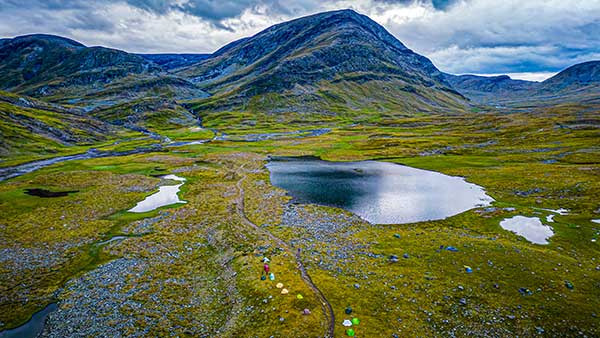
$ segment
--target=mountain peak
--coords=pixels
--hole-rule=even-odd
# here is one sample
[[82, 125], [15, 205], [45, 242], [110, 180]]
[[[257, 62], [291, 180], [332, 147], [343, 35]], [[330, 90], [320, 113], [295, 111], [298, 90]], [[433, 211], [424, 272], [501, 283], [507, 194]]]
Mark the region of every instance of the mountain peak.
[[[272, 26], [251, 37], [238, 40], [227, 45], [216, 52], [207, 60], [183, 70], [184, 74], [193, 78], [196, 83], [218, 84], [228, 79], [237, 81], [240, 77], [266, 71], [276, 67], [280, 69], [286, 65], [291, 65], [287, 69], [294, 72], [313, 73], [318, 70], [325, 78], [332, 78], [345, 72], [372, 71], [379, 67], [379, 72], [387, 72], [389, 66], [403, 68], [417, 66], [428, 75], [439, 72], [428, 59], [414, 53], [376, 22], [352, 10], [339, 10], [310, 15]], [[308, 68], [314, 68], [311, 72]]]
[[[440, 71], [426, 58], [410, 50], [383, 27], [371, 19], [352, 10], [339, 10], [310, 15], [270, 27], [253, 36], [230, 43], [202, 62], [180, 70], [178, 74], [187, 78], [209, 92], [221, 97], [230, 104], [241, 104], [264, 95], [287, 95], [306, 102], [303, 93], [313, 93], [324, 85], [355, 90], [359, 86], [377, 85], [394, 82], [393, 98], [397, 100], [404, 95], [416, 95], [417, 89], [436, 87], [445, 93], [441, 95], [457, 95], [447, 85]], [[291, 109], [289, 105], [282, 108], [283, 103], [273, 109]]]
[[559, 89], [574, 85], [579, 85], [600, 84], [600, 60], [596, 61], [589, 61], [573, 65], [565, 69], [554, 76], [542, 82], [545, 87]]
[[67, 38], [55, 35], [47, 34], [31, 34], [27, 35], [18, 36], [13, 38], [3, 39], [4, 44], [13, 43], [27, 43], [43, 41], [49, 43], [51, 43], [63, 46], [74, 47], [81, 48], [86, 46], [74, 40]]
[[[367, 16], [359, 13], [351, 9], [338, 10], [323, 12], [302, 17], [286, 22], [275, 25], [267, 29], [263, 32], [275, 31], [279, 29], [283, 26], [317, 26], [326, 31], [330, 31], [334, 32], [336, 27], [345, 26], [362, 29], [369, 32], [375, 37], [384, 41], [392, 46], [401, 50], [407, 50], [408, 48], [392, 35], [382, 26]], [[256, 35], [255, 37], [261, 34], [262, 32]]]

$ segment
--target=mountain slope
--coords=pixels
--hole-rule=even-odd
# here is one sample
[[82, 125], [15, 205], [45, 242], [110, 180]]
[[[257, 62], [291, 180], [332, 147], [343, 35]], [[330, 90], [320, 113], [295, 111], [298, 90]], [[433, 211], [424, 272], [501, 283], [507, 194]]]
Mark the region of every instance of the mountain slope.
[[540, 90], [561, 90], [567, 88], [575, 88], [598, 85], [600, 84], [600, 61], [590, 61], [571, 66], [541, 83]]
[[110, 136], [114, 136], [120, 129], [114, 127], [97, 119], [88, 116], [79, 110], [66, 108], [31, 98], [0, 91], [0, 157], [14, 157], [37, 154], [57, 152], [59, 149], [70, 146], [94, 143], [107, 140]]
[[160, 66], [166, 70], [170, 70], [187, 66], [200, 62], [210, 57], [210, 54], [136, 54], [147, 60], [155, 63]]
[[514, 80], [506, 75], [489, 77], [473, 75], [458, 75], [445, 74], [445, 78], [450, 85], [462, 94], [476, 101], [481, 101], [492, 96], [496, 97], [499, 96], [514, 95], [520, 93], [524, 93], [536, 87], [537, 83], [535, 82], [520, 80]]
[[[378, 98], [395, 97], [399, 100], [414, 100], [414, 110], [428, 110], [434, 107], [442, 109], [456, 109], [464, 104], [463, 98], [446, 83], [442, 73], [426, 58], [411, 51], [379, 25], [367, 17], [350, 10], [343, 10], [312, 15], [273, 26], [252, 37], [237, 41], [224, 47], [200, 63], [180, 70], [177, 74], [189, 79], [214, 96], [198, 102], [199, 107], [210, 110], [237, 109], [247, 109], [249, 102], [259, 103], [263, 100], [273, 102], [272, 110], [285, 109], [297, 110], [325, 109], [332, 104], [323, 98], [321, 90], [325, 87], [334, 87], [329, 92], [344, 100], [360, 94], [360, 90], [348, 93], [344, 89], [346, 81], [365, 89], [372, 86], [382, 88], [387, 85], [389, 92]], [[351, 101], [346, 103], [357, 108], [366, 107], [362, 102]], [[302, 106], [289, 106], [300, 99], [303, 101]], [[429, 97], [423, 95], [426, 90]]]
[[107, 108], [101, 108], [91, 111], [89, 114], [101, 120], [109, 122], [115, 125], [124, 126], [130, 129], [148, 131], [159, 133], [162, 131], [190, 126], [197, 126], [199, 122], [196, 116], [180, 105], [173, 100], [162, 98], [141, 98], [111, 106]]

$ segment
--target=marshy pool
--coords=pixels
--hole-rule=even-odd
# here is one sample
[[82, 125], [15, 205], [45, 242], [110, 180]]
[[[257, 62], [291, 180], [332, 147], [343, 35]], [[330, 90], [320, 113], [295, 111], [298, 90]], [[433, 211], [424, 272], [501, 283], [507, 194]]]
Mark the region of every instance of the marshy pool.
[[386, 162], [371, 161], [351, 162], [331, 162], [309, 157], [281, 157], [272, 159], [267, 165], [270, 173], [271, 184], [284, 189], [299, 203], [311, 203], [342, 208], [352, 212], [369, 222], [375, 224], [398, 224], [443, 219], [476, 207], [488, 205], [494, 200], [487, 195], [482, 187], [466, 182], [464, 178], [450, 176], [439, 173]]
[[523, 237], [531, 243], [540, 244], [549, 244], [548, 239], [554, 235], [552, 227], [543, 224], [538, 217], [527, 217], [519, 215], [502, 220], [499, 225], [504, 229], [515, 233]]
[[179, 199], [178, 193], [181, 187], [184, 183], [186, 179], [175, 175], [170, 175], [162, 176], [163, 179], [174, 180], [182, 183], [175, 185], [164, 185], [159, 187], [159, 191], [147, 197], [131, 209], [128, 210], [129, 212], [140, 213], [151, 211], [164, 206], [181, 203], [187, 203], [187, 202]]

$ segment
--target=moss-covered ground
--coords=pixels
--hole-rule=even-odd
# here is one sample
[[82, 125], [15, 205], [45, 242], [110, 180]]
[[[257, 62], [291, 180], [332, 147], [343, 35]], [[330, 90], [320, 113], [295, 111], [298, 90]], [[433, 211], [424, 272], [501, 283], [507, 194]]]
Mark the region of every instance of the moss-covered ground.
[[[600, 213], [600, 133], [597, 107], [565, 105], [512, 113], [480, 111], [461, 115], [425, 114], [421, 116], [356, 111], [334, 116], [317, 115], [220, 113], [202, 116], [204, 126], [230, 134], [264, 133], [326, 127], [333, 129], [322, 136], [251, 142], [214, 141], [206, 144], [170, 148], [162, 152], [61, 163], [0, 183], [0, 330], [21, 324], [51, 301], [61, 301], [61, 312], [77, 306], [78, 282], [100, 265], [123, 258], [139, 262], [145, 273], [110, 276], [127, 286], [97, 285], [89, 297], [105, 303], [98, 290], [124, 295], [129, 303], [114, 311], [119, 315], [106, 325], [126, 318], [134, 323], [124, 334], [143, 332], [149, 335], [204, 335], [229, 337], [300, 336], [324, 336], [327, 324], [317, 297], [302, 279], [292, 250], [300, 248], [302, 260], [315, 285], [321, 290], [335, 311], [335, 336], [344, 336], [343, 319], [355, 316], [361, 319], [356, 336], [447, 336], [452, 335], [503, 336], [600, 336], [600, 243], [592, 241], [600, 236], [600, 224], [590, 222]], [[371, 225], [345, 211], [322, 206], [290, 204], [288, 195], [269, 184], [269, 173], [264, 167], [268, 155], [313, 155], [330, 160], [382, 160], [461, 176], [481, 186], [495, 199], [494, 209], [474, 209], [444, 220], [400, 225]], [[555, 215], [550, 245], [537, 245], [499, 227], [501, 219], [515, 215], [545, 217], [558, 208], [570, 209], [569, 215]], [[187, 179], [179, 195], [187, 203], [139, 215], [125, 212], [163, 183], [157, 176], [174, 173]], [[23, 194], [26, 188], [79, 191], [62, 197], [42, 198]], [[247, 226], [236, 211], [240, 180], [244, 177], [244, 213], [259, 229]], [[262, 256], [269, 256], [276, 281], [261, 281]], [[289, 244], [285, 249], [265, 235], [267, 231]], [[172, 131], [183, 139], [191, 139], [194, 130]], [[101, 241], [122, 234], [126, 239], [100, 245]], [[282, 282], [291, 293], [282, 296], [275, 283]], [[446, 251], [439, 246], [455, 246], [459, 252]], [[350, 317], [343, 312], [348, 305], [354, 309]], [[326, 224], [335, 225], [339, 231], [327, 231]], [[390, 262], [389, 255], [401, 257], [397, 263]], [[465, 273], [464, 264], [473, 268], [473, 273]]]

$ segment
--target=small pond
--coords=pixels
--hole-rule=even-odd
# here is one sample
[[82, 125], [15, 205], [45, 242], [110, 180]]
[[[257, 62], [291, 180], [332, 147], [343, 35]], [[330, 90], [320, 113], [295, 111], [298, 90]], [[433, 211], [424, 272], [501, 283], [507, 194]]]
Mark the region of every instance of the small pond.
[[25, 194], [45, 198], [63, 197], [73, 193], [77, 193], [78, 191], [77, 190], [69, 191], [53, 191], [44, 189], [36, 188], [28, 188], [30, 189], [25, 189]]
[[290, 157], [286, 158], [274, 158], [267, 164], [272, 184], [288, 191], [295, 201], [302, 203], [311, 203], [342, 208], [354, 213], [371, 223], [378, 224], [398, 224], [443, 219], [476, 207], [489, 205], [493, 199], [487, 195], [482, 187], [466, 182], [463, 178], [449, 176], [439, 173], [386, 162], [369, 161], [353, 162], [331, 162], [309, 157]]
[[184, 183], [186, 179], [175, 175], [167, 175], [162, 177], [163, 179], [174, 180], [182, 183], [175, 185], [164, 185], [159, 187], [159, 191], [147, 197], [130, 210], [128, 210], [129, 212], [140, 213], [151, 211], [164, 206], [180, 203], [187, 203], [187, 202], [179, 199], [178, 193], [181, 187]]
[[527, 217], [519, 215], [502, 220], [499, 225], [504, 229], [515, 233], [523, 237], [530, 242], [537, 244], [549, 244], [548, 239], [554, 235], [552, 227], [543, 224], [538, 217]]

